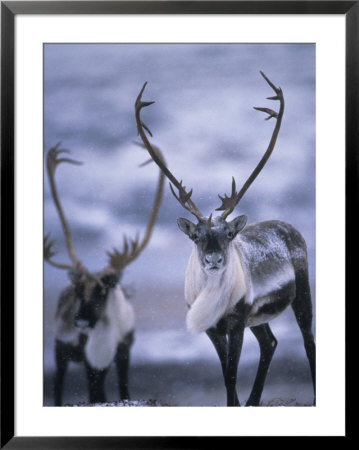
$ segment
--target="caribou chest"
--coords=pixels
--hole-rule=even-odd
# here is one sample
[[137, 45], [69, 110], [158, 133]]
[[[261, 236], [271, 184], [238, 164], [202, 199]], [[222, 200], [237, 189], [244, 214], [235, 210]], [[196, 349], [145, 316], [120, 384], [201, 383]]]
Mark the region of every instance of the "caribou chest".
[[238, 253], [232, 244], [228, 249], [228, 258], [227, 263], [223, 270], [215, 274], [207, 274], [200, 265], [197, 248], [195, 247], [192, 252], [189, 261], [186, 272], [185, 287], [185, 295], [186, 301], [190, 309], [187, 315], [187, 327], [190, 331], [197, 332], [202, 332], [215, 325], [223, 317], [230, 313], [240, 299], [247, 296], [248, 290], [248, 285], [247, 278]]

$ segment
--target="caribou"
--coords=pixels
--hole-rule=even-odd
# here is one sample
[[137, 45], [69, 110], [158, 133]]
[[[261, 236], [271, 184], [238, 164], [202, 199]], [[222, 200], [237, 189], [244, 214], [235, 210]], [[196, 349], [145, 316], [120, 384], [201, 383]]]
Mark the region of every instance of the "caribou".
[[276, 220], [268, 220], [246, 225], [247, 217], [241, 214], [231, 220], [227, 219], [263, 168], [273, 151], [280, 129], [284, 111], [284, 96], [281, 88], [277, 88], [264, 73], [259, 72], [275, 94], [267, 100], [279, 101], [279, 112], [266, 107], [254, 107], [267, 114], [266, 120], [274, 118], [275, 125], [266, 151], [239, 191], [233, 176], [230, 195], [219, 196], [221, 204], [216, 210], [222, 213], [216, 216], [205, 217], [192, 200], [193, 189], [188, 190], [162, 162], [148, 138], [146, 132], [152, 137], [150, 130], [142, 121], [141, 110], [155, 102], [141, 101], [147, 83], [144, 84], [135, 102], [135, 114], [138, 133], [150, 155], [169, 180], [172, 193], [181, 206], [198, 220], [196, 224], [185, 218], [177, 218], [178, 228], [193, 241], [194, 247], [190, 255], [185, 277], [185, 298], [188, 308], [186, 323], [189, 330], [196, 332], [205, 332], [213, 344], [220, 361], [227, 397], [227, 406], [240, 406], [236, 388], [238, 367], [245, 328], [249, 327], [258, 341], [260, 349], [260, 357], [256, 375], [246, 406], [259, 406], [269, 366], [277, 345], [277, 341], [268, 323], [291, 305], [302, 334], [312, 377], [315, 404], [315, 343], [312, 331], [312, 305], [309, 280], [306, 242], [299, 232], [290, 224]]
[[[115, 362], [118, 380], [118, 391], [120, 400], [130, 399], [128, 377], [131, 346], [134, 340], [135, 318], [134, 311], [120, 283], [124, 268], [135, 260], [149, 242], [161, 202], [163, 193], [164, 177], [160, 170], [154, 201], [145, 232], [141, 240], [137, 237], [131, 240], [124, 235], [122, 252], [114, 248], [112, 252], [107, 252], [109, 259], [107, 266], [100, 271], [91, 273], [81, 262], [76, 255], [69, 226], [60, 202], [55, 181], [55, 170], [60, 163], [82, 164], [67, 157], [59, 157], [60, 154], [69, 153], [67, 149], [60, 149], [60, 143], [47, 152], [46, 166], [51, 193], [61, 223], [71, 264], [59, 262], [52, 259], [55, 254], [53, 248], [54, 242], [48, 233], [44, 238], [44, 260], [54, 267], [68, 270], [71, 284], [60, 292], [55, 319], [55, 355], [56, 367], [54, 381], [54, 406], [61, 406], [65, 376], [70, 361], [84, 363], [87, 376], [90, 403], [102, 403], [106, 401], [105, 388], [105, 379], [111, 364]], [[160, 151], [156, 148], [157, 153], [161, 159]]]

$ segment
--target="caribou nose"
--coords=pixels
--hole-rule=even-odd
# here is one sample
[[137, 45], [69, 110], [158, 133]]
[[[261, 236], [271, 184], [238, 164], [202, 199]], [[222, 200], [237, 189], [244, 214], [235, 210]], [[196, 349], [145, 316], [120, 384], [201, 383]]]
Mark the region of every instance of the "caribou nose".
[[205, 259], [206, 263], [216, 265], [216, 264], [220, 264], [223, 260], [222, 256], [218, 254], [214, 253], [212, 253], [207, 255], [206, 254]]
[[79, 328], [84, 329], [89, 327], [89, 322], [88, 320], [76, 318], [74, 321], [75, 327]]

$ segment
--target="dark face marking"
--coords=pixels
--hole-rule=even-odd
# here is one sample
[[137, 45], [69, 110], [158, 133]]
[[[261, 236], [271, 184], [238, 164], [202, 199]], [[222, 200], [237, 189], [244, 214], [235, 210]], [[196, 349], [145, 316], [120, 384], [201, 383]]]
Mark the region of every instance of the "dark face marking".
[[103, 314], [105, 309], [109, 291], [116, 286], [119, 281], [119, 275], [106, 275], [102, 277], [100, 281], [94, 276], [81, 274], [77, 272], [73, 273], [70, 273], [70, 277], [75, 290], [75, 294], [80, 302], [80, 306], [75, 316], [74, 322], [76, 327], [83, 329], [90, 328], [94, 328], [96, 324]]
[[244, 227], [246, 223], [247, 217], [242, 215], [234, 219], [230, 222], [226, 222], [223, 218], [217, 217], [212, 221], [210, 229], [204, 224], [200, 222], [195, 224], [188, 220], [183, 218], [177, 219], [178, 227], [196, 244], [200, 261], [203, 268], [210, 274], [214, 274], [224, 269], [227, 263], [229, 244]]

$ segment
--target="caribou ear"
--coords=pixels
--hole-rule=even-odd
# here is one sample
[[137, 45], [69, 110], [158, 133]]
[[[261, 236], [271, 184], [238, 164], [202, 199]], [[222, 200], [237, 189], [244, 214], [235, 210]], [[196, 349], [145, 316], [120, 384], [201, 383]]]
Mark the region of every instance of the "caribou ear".
[[178, 218], [177, 221], [178, 226], [182, 232], [183, 232], [187, 235], [192, 239], [193, 234], [196, 228], [196, 225], [190, 221], [184, 218]]
[[228, 224], [234, 236], [238, 233], [245, 227], [247, 221], [247, 217], [246, 215], [242, 215], [237, 217], [230, 222]]

